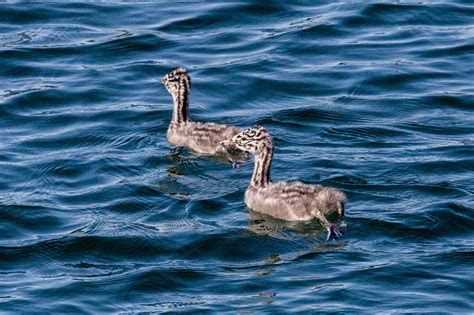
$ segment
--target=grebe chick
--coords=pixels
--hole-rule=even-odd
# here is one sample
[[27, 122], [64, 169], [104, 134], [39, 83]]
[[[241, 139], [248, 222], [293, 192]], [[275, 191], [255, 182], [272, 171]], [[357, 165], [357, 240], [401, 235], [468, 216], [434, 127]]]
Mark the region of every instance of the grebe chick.
[[337, 239], [342, 235], [337, 225], [331, 224], [325, 216], [336, 212], [340, 216], [344, 216], [344, 207], [346, 200], [345, 194], [334, 188], [308, 184], [299, 181], [283, 182], [272, 182], [270, 178], [270, 170], [273, 154], [273, 145], [271, 135], [265, 127], [255, 126], [234, 136], [231, 140], [223, 141], [222, 146], [227, 147], [234, 146], [255, 155], [255, 162], [254, 169], [250, 184], [245, 192], [245, 203], [252, 210], [281, 219], [289, 221], [302, 221], [318, 219], [328, 232], [328, 239], [332, 238]]
[[167, 131], [167, 141], [173, 145], [180, 147], [187, 147], [201, 154], [210, 155], [221, 153], [227, 153], [220, 144], [223, 140], [230, 139], [244, 129], [220, 124], [211, 123], [193, 122], [189, 120], [189, 97], [191, 86], [191, 80], [186, 70], [182, 66], [174, 69], [159, 82], [163, 83], [167, 91], [172, 95], [174, 106], [172, 119]]

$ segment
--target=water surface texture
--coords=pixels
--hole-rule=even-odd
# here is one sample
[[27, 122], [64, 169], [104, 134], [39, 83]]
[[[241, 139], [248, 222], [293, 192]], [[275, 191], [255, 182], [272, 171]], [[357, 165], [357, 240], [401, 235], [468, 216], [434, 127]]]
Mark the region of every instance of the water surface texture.
[[[142, 3], [0, 3], [0, 311], [5, 312], [223, 312], [420, 312], [468, 313], [474, 310], [474, 83], [474, 6], [471, 1], [389, 2], [378, 3], [357, 1], [285, 4], [278, 2], [272, 4], [228, 3]], [[243, 196], [253, 168], [251, 160], [236, 169], [221, 159], [203, 157], [171, 147], [164, 138], [172, 112], [171, 98], [158, 80], [175, 66], [186, 66], [192, 78], [191, 116], [194, 120], [218, 122], [242, 126], [263, 125], [272, 132], [276, 146], [272, 172], [273, 180], [295, 179], [336, 187], [347, 193], [346, 233], [339, 241], [326, 241], [323, 228], [316, 222], [292, 224], [253, 213], [244, 206]]]

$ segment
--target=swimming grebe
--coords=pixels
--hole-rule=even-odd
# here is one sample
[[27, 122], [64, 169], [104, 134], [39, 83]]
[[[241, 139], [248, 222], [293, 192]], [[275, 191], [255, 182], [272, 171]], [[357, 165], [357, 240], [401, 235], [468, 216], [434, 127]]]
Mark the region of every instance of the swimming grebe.
[[318, 219], [328, 232], [328, 238], [338, 238], [342, 235], [339, 226], [332, 224], [326, 219], [326, 215], [336, 213], [340, 216], [344, 216], [344, 207], [346, 200], [345, 194], [334, 188], [308, 184], [299, 181], [283, 182], [272, 182], [270, 178], [270, 170], [273, 154], [273, 145], [271, 135], [265, 127], [255, 126], [238, 134], [231, 139], [221, 142], [224, 147], [234, 146], [255, 155], [255, 165], [250, 184], [245, 193], [245, 203], [252, 210], [288, 221], [302, 221]]
[[174, 104], [173, 115], [167, 131], [167, 139], [169, 143], [179, 147], [186, 147], [190, 148], [198, 153], [210, 155], [221, 153], [226, 153], [220, 143], [221, 141], [230, 139], [244, 129], [220, 124], [211, 123], [193, 122], [189, 120], [189, 97], [191, 86], [191, 80], [186, 70], [182, 66], [174, 69], [159, 82], [163, 83], [167, 91], [172, 95]]

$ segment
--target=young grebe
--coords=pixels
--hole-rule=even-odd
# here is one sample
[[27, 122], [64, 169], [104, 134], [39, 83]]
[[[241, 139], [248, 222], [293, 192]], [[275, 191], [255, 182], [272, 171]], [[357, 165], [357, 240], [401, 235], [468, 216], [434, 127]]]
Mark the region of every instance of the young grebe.
[[167, 139], [169, 143], [179, 147], [187, 147], [201, 154], [212, 155], [220, 153], [233, 154], [224, 150], [222, 146], [220, 145], [221, 141], [230, 139], [243, 130], [242, 128], [212, 123], [193, 122], [189, 120], [189, 95], [191, 87], [191, 80], [186, 70], [182, 66], [172, 70], [169, 74], [165, 75], [160, 82], [163, 83], [166, 89], [173, 97], [174, 106], [172, 119], [167, 131]]
[[326, 219], [326, 215], [336, 213], [343, 217], [346, 198], [342, 192], [334, 188], [308, 184], [299, 181], [283, 182], [271, 182], [270, 177], [270, 169], [273, 153], [273, 145], [271, 136], [266, 128], [259, 126], [255, 126], [240, 133], [229, 140], [223, 141], [222, 144], [225, 148], [234, 146], [255, 155], [255, 165], [250, 184], [245, 193], [245, 203], [252, 210], [288, 221], [302, 221], [318, 219], [328, 231], [328, 238], [338, 238], [342, 235], [337, 225], [332, 224]]

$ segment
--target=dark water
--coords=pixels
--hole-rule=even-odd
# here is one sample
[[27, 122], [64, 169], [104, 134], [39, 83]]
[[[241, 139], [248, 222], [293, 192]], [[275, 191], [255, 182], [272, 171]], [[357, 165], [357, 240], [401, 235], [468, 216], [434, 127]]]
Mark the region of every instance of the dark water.
[[[336, 3], [255, 5], [242, 3], [214, 4], [9, 3], [0, 4], [0, 308], [1, 312], [140, 312], [154, 311], [269, 312], [300, 311], [343, 312], [431, 312], [466, 313], [474, 311], [474, 15], [474, 5], [469, 1], [397, 2], [374, 3], [349, 1]], [[341, 240], [327, 242], [319, 223], [290, 224], [249, 212], [242, 200], [252, 169], [251, 161], [234, 170], [230, 164], [172, 148], [164, 137], [172, 113], [171, 98], [157, 80], [176, 65], [186, 66], [192, 78], [191, 118], [245, 126], [259, 124], [268, 127], [276, 140], [273, 180], [297, 179], [341, 188], [349, 197], [346, 215], [347, 232]]]

